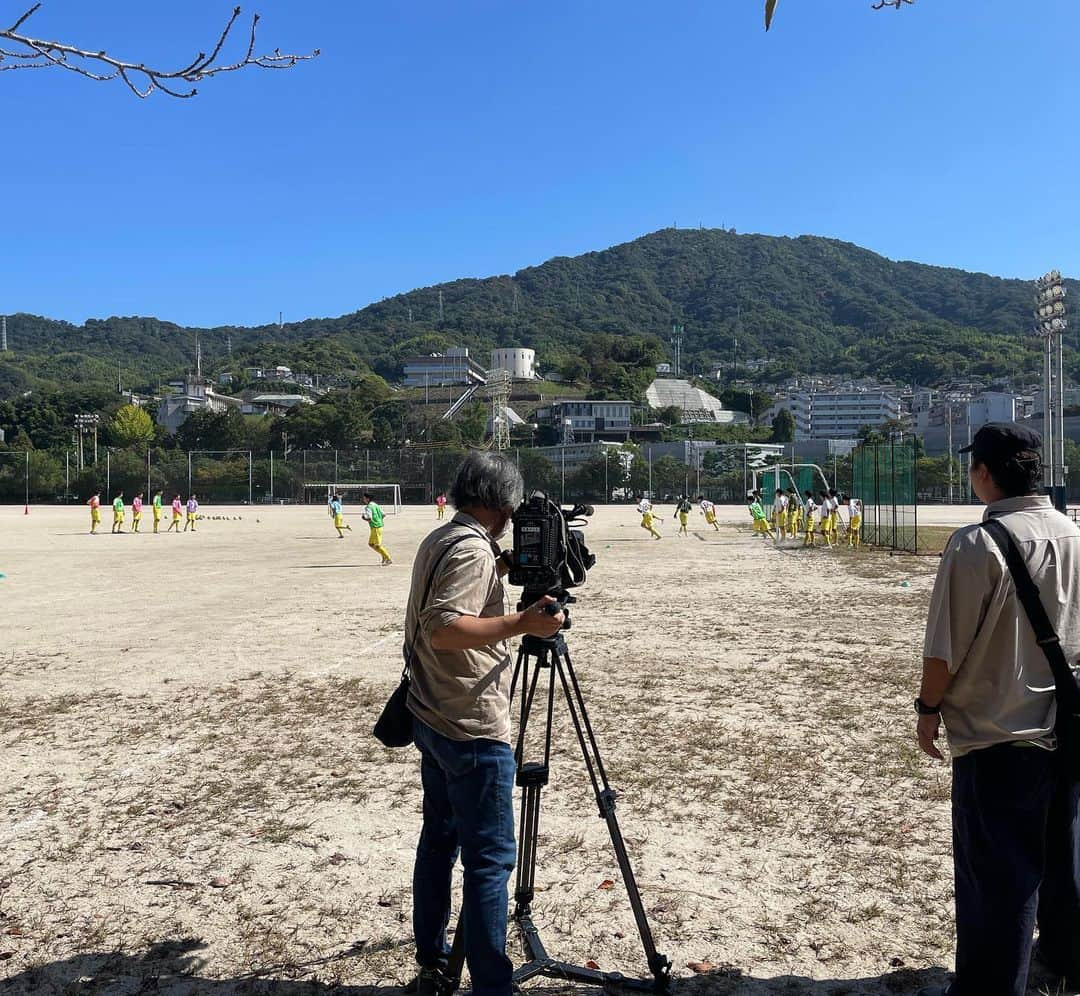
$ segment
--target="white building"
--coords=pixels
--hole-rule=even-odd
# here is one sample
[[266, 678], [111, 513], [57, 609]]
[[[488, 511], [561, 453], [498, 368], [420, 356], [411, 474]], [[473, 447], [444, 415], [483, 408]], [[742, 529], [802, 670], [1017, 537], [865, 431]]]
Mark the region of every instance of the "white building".
[[243, 403], [241, 399], [219, 394], [199, 376], [188, 375], [175, 392], [162, 396], [157, 413], [157, 423], [163, 426], [170, 434], [174, 434], [189, 416], [200, 410], [208, 409], [214, 412], [222, 412], [232, 408], [241, 410]]
[[631, 460], [633, 455], [625, 451], [621, 443], [606, 441], [582, 443], [575, 442], [564, 446], [534, 447], [532, 451], [545, 458], [558, 469], [564, 469], [568, 475], [606, 452], [612, 454], [612, 466], [617, 453], [620, 459]]
[[403, 372], [405, 385], [409, 387], [432, 387], [456, 385], [482, 385], [486, 383], [486, 371], [474, 360], [470, 358], [468, 348], [456, 347], [447, 350], [445, 354], [437, 353], [421, 356], [412, 357], [405, 362]]
[[514, 381], [523, 381], [537, 379], [535, 351], [529, 348], [515, 347], [511, 348], [499, 348], [491, 351], [491, 370], [506, 370]]
[[575, 442], [592, 443], [605, 434], [628, 439], [630, 435], [632, 402], [623, 400], [599, 400], [559, 399], [536, 411], [535, 418], [539, 424], [554, 425], [561, 435], [568, 420]]

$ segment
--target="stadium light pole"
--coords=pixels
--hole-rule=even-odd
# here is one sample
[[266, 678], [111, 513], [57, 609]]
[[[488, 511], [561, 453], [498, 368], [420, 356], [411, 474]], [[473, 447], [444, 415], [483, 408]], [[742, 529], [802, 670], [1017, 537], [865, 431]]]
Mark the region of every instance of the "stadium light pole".
[[1068, 326], [1065, 303], [1066, 292], [1060, 271], [1054, 270], [1035, 281], [1035, 307], [1036, 331], [1044, 340], [1044, 482], [1056, 508], [1063, 513], [1066, 509], [1065, 492], [1064, 437], [1064, 421], [1063, 338]]

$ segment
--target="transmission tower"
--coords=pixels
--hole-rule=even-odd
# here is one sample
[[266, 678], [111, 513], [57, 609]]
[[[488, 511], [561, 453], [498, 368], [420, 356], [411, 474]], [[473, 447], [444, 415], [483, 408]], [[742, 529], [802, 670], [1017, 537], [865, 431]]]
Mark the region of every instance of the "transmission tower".
[[503, 368], [487, 371], [487, 389], [491, 402], [492, 436], [492, 450], [503, 451], [510, 448], [510, 429], [508, 408], [511, 394], [511, 374]]

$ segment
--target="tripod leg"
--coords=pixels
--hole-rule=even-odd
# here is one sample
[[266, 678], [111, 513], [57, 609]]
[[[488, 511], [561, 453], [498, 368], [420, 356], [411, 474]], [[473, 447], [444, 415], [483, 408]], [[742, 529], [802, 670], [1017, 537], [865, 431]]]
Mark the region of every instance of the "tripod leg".
[[571, 717], [598, 805], [601, 818], [605, 820], [628, 896], [638, 931], [656, 989], [662, 992], [669, 989], [671, 962], [658, 952], [616, 814], [616, 794], [608, 782], [596, 739], [569, 654], [563, 646], [562, 653], [553, 652], [553, 663], [558, 672]]

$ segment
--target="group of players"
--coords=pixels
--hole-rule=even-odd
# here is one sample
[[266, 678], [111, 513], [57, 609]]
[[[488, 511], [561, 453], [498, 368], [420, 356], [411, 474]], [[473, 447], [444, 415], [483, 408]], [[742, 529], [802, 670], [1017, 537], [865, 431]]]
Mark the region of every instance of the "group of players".
[[[384, 513], [381, 507], [368, 492], [364, 492], [361, 497], [362, 502], [361, 517], [369, 526], [368, 546], [380, 556], [380, 566], [390, 566], [393, 562], [383, 543]], [[339, 537], [343, 540], [345, 531], [351, 532], [351, 526], [345, 522], [341, 495], [332, 492], [328, 498], [328, 511]]]
[[[815, 547], [819, 535], [827, 547], [834, 547], [840, 544], [841, 526], [845, 529], [847, 546], [858, 548], [861, 544], [861, 531], [863, 504], [860, 499], [839, 493], [834, 489], [823, 489], [816, 493], [807, 489], [801, 497], [793, 486], [786, 490], [776, 489], [773, 500], [771, 518], [766, 512], [761, 491], [756, 490], [747, 494], [747, 503], [755, 534], [779, 541], [802, 536], [804, 547]], [[845, 524], [842, 519], [841, 509], [846, 510], [848, 518]]]
[[[179, 494], [175, 495], [171, 505], [171, 521], [166, 532], [175, 531], [179, 535], [181, 522], [186, 510], [186, 518], [183, 531], [196, 531], [199, 505], [194, 492], [184, 504]], [[112, 500], [113, 519], [111, 534], [125, 533], [124, 525], [126, 516], [124, 492], [120, 491]], [[90, 534], [96, 534], [101, 521], [101, 493], [97, 490], [87, 502], [90, 510]], [[144, 505], [143, 492], [138, 492], [131, 501], [132, 521], [131, 533], [139, 533], [141, 524]], [[163, 511], [161, 490], [155, 493], [152, 501], [153, 533], [158, 533]]]
[[[776, 542], [803, 537], [803, 546], [816, 547], [819, 535], [827, 547], [835, 547], [841, 543], [841, 526], [846, 533], [846, 542], [852, 549], [861, 546], [862, 500], [828, 489], [815, 493], [808, 489], [802, 497], [793, 486], [785, 491], [777, 488], [769, 515], [760, 489], [747, 493], [747, 504], [754, 534], [772, 539]], [[719, 531], [714, 503], [701, 495], [692, 500], [686, 495], [676, 501], [674, 513], [679, 525], [677, 536], [688, 536], [688, 524], [695, 502], [706, 523]], [[641, 516], [641, 527], [657, 540], [663, 539], [656, 525], [665, 521], [657, 513], [650, 499], [642, 498], [637, 505], [637, 511]], [[841, 508], [847, 511], [847, 523], [842, 521]]]

